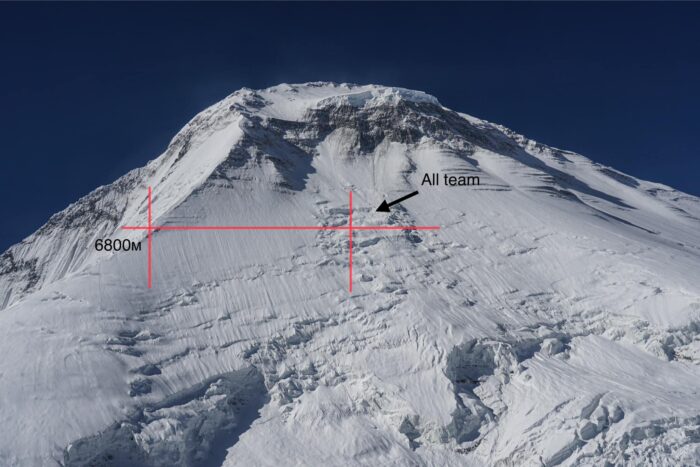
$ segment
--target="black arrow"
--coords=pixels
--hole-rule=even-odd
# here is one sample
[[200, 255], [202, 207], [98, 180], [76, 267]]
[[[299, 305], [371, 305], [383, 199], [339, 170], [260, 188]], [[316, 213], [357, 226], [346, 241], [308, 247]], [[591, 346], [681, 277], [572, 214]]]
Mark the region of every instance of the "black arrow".
[[390, 212], [390, 206], [400, 203], [420, 193], [417, 191], [415, 191], [398, 199], [388, 204], [385, 199], [376, 210], [378, 212]]

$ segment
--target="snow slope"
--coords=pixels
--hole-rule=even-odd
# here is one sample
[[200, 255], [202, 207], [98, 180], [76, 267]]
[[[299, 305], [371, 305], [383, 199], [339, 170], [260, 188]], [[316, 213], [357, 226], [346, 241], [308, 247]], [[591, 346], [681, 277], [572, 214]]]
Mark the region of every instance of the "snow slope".
[[[638, 180], [573, 153], [544, 146], [500, 126], [443, 108], [434, 97], [407, 89], [323, 83], [240, 90], [195, 117], [175, 137], [163, 155], [71, 205], [0, 258], [0, 465], [557, 465], [699, 465], [700, 458], [700, 200], [662, 185]], [[146, 224], [146, 187], [153, 186], [154, 225], [344, 225], [348, 218], [348, 191], [354, 194], [353, 225], [440, 225], [439, 232], [355, 231], [353, 293], [347, 292], [348, 232], [331, 230], [282, 232], [159, 231], [154, 234], [154, 288], [146, 289], [146, 251], [107, 253], [93, 250], [96, 237], [144, 239], [143, 231], [122, 231], [119, 226]], [[479, 187], [420, 186], [424, 172], [480, 176]], [[416, 188], [422, 193], [385, 213], [374, 212], [382, 199], [394, 199]]]

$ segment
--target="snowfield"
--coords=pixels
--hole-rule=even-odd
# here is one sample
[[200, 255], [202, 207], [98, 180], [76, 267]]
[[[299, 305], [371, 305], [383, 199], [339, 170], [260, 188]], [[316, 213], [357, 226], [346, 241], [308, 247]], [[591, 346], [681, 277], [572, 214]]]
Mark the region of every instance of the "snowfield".
[[[639, 180], [570, 152], [548, 147], [494, 124], [444, 108], [434, 97], [417, 91], [371, 85], [312, 83], [236, 92], [195, 117], [178, 133], [162, 156], [91, 193], [52, 217], [40, 230], [0, 255], [0, 466], [461, 465], [700, 465], [700, 199], [663, 185]], [[147, 224], [147, 186], [153, 186], [153, 225], [346, 225], [349, 191], [353, 191], [353, 225], [439, 225], [439, 232], [355, 231], [353, 293], [348, 292], [348, 231], [158, 231], [153, 234], [153, 289], [147, 288], [145, 231], [124, 231], [121, 226]], [[480, 177], [478, 187], [420, 186], [425, 172]], [[144, 241], [139, 252], [96, 252], [93, 244], [98, 237]], [[394, 199], [417, 189], [421, 194], [393, 207], [390, 214], [374, 212], [381, 201]]]

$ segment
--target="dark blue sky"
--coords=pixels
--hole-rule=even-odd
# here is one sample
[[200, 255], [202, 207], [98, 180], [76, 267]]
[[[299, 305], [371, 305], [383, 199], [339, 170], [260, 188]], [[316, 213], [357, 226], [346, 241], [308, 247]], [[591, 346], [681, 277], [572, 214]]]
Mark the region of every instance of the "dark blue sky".
[[700, 196], [698, 144], [700, 133], [700, 4], [694, 3], [472, 3], [230, 4], [226, 3], [1, 4], [0, 9], [0, 132], [2, 219], [0, 252], [38, 228], [48, 217], [95, 188], [156, 157], [182, 125], [199, 111], [242, 86], [261, 88], [280, 83], [325, 80], [394, 85], [423, 90], [436, 96], [445, 106], [505, 125], [543, 143], [579, 152], [590, 158], [636, 176], [661, 182]]

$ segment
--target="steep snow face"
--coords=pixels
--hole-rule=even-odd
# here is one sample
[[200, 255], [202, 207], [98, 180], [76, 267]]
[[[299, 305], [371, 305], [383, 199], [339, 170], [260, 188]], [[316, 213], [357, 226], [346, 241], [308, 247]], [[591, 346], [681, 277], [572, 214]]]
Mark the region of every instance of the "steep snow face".
[[[414, 465], [640, 464], [694, 465], [700, 456], [700, 200], [661, 185], [638, 180], [575, 154], [542, 145], [497, 125], [446, 109], [432, 96], [400, 88], [311, 83], [237, 92], [198, 115], [178, 133], [160, 157], [68, 207], [0, 258], [0, 415], [0, 465], [270, 465], [276, 463], [311, 465], [401, 464]], [[143, 231], [122, 231], [119, 226], [147, 223], [146, 187], [153, 186], [153, 225], [346, 225], [349, 216], [348, 191], [353, 191], [353, 225], [440, 225], [439, 232], [355, 231], [353, 293], [348, 293], [348, 231], [158, 231], [153, 234], [154, 288], [146, 288], [146, 252], [97, 253], [92, 246], [96, 238], [144, 239]], [[455, 187], [420, 185], [425, 174], [479, 176], [479, 186]], [[420, 194], [386, 213], [374, 212], [379, 203], [418, 189]]]

